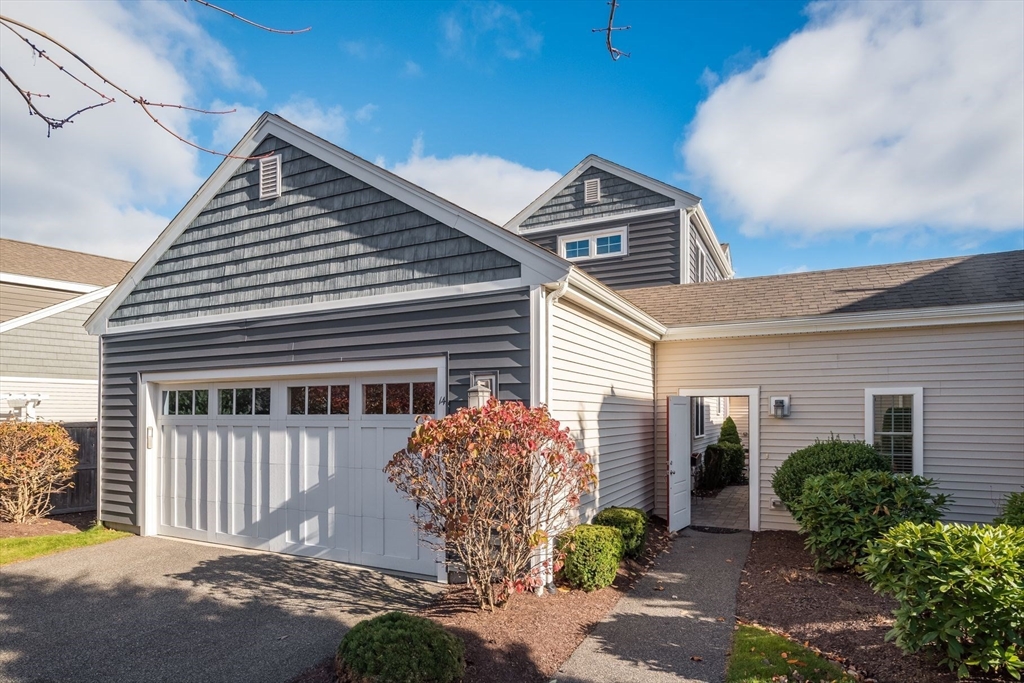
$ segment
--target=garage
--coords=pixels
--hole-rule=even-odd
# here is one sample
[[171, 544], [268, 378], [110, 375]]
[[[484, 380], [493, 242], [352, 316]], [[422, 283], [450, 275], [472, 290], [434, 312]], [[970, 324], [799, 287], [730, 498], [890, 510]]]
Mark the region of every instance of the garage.
[[422, 544], [411, 518], [416, 508], [388, 483], [382, 469], [395, 452], [404, 448], [417, 415], [437, 413], [439, 368], [429, 368], [353, 373], [277, 375], [288, 368], [255, 370], [249, 377], [191, 379], [179, 376], [145, 378], [154, 429], [146, 431], [150, 463], [155, 466], [156, 520], [149, 520], [148, 527], [160, 535], [235, 546], [323, 558], [411, 574], [438, 576], [435, 553]]

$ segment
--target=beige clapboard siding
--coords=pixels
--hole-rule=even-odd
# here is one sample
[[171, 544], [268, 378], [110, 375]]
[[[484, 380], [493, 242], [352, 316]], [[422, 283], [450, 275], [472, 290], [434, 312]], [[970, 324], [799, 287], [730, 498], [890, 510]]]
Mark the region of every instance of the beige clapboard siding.
[[[924, 387], [924, 473], [956, 498], [948, 514], [949, 519], [971, 522], [990, 521], [1005, 493], [1024, 489], [1024, 326], [1009, 323], [861, 332], [828, 333], [664, 343], [658, 344], [657, 393], [659, 403], [682, 387], [760, 387], [761, 434], [760, 507], [762, 528], [794, 528], [788, 512], [771, 509], [771, 475], [788, 454], [834, 432], [845, 439], [865, 437], [864, 410], [865, 387]], [[773, 394], [792, 396], [792, 417], [780, 421], [768, 416], [768, 401]], [[664, 462], [664, 415], [657, 411], [657, 466]], [[656, 511], [664, 513], [664, 493], [659, 487]]]
[[[48, 421], [77, 422], [91, 422], [97, 420], [97, 405], [98, 397], [97, 380], [81, 381], [54, 379], [27, 381], [25, 379], [0, 376], [0, 394], [18, 393], [42, 394], [48, 397], [37, 406], [36, 413], [39, 418]], [[0, 399], [0, 419], [5, 419], [13, 413], [6, 400]]]
[[652, 509], [654, 504], [654, 440], [653, 365], [651, 344], [598, 320], [570, 304], [559, 302], [552, 307], [550, 357], [550, 408], [554, 416], [571, 430], [580, 447], [594, 457], [600, 481], [597, 490], [583, 501], [583, 518], [587, 519], [600, 509], [614, 505]]
[[748, 406], [749, 400], [745, 397], [730, 398], [728, 416], [733, 418], [742, 443], [744, 447], [749, 448], [749, 411]]
[[0, 283], [0, 322], [4, 322], [62, 302], [81, 295], [79, 293], [6, 283]]

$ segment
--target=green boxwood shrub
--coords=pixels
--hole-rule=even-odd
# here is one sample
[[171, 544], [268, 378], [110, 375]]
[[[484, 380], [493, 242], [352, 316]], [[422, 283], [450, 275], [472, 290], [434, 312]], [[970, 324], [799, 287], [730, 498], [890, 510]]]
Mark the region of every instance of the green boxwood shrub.
[[720, 444], [729, 443], [742, 446], [742, 442], [739, 435], [737, 427], [734, 420], [730, 417], [726, 417], [722, 425], [718, 442]]
[[705, 449], [702, 461], [702, 466], [698, 469], [694, 483], [694, 488], [699, 492], [710, 492], [719, 490], [728, 484], [725, 451], [716, 445], [710, 445]]
[[933, 481], [918, 476], [898, 475], [887, 472], [861, 471], [850, 474], [836, 472], [812, 476], [805, 481], [802, 494], [791, 509], [800, 522], [802, 533], [806, 535], [805, 546], [814, 556], [815, 569], [852, 567], [862, 556], [869, 542], [880, 537], [889, 529], [904, 521], [927, 523], [938, 521], [947, 505], [947, 495], [932, 493]]
[[1005, 524], [1018, 527], [1024, 527], [1024, 492], [1010, 493], [1005, 500], [1001, 514], [994, 521], [995, 524]]
[[574, 587], [588, 592], [611, 585], [615, 578], [619, 564], [624, 555], [624, 546], [622, 533], [615, 527], [595, 525], [582, 525], [559, 537], [557, 548], [564, 553], [563, 577]]
[[708, 446], [708, 450], [714, 449], [721, 452], [722, 466], [724, 480], [726, 485], [731, 485], [745, 483], [746, 480], [744, 476], [746, 453], [742, 445], [727, 442], [722, 444], [721, 442], [715, 445]]
[[464, 645], [460, 639], [444, 630], [441, 626], [427, 619], [398, 612], [390, 612], [359, 623], [346, 634], [339, 645], [336, 662], [340, 681], [357, 683], [454, 683], [461, 680], [465, 672]]
[[618, 529], [622, 533], [625, 557], [637, 558], [644, 549], [648, 524], [648, 518], [645, 512], [636, 508], [610, 507], [598, 513], [591, 522], [595, 525], [613, 527]]
[[801, 494], [805, 480], [810, 476], [836, 472], [851, 473], [864, 470], [891, 471], [890, 462], [870, 445], [860, 441], [845, 441], [831, 436], [828, 440], [816, 442], [791, 454], [774, 473], [772, 481], [773, 489], [782, 502], [793, 512], [794, 505]]
[[893, 630], [886, 636], [907, 652], [914, 652], [926, 647], [939, 649], [943, 661], [962, 678], [970, 675], [969, 666], [988, 672], [1004, 672], [1019, 680], [1024, 672], [1024, 528], [1005, 525], [917, 524], [906, 522], [893, 528], [880, 539], [871, 543], [862, 568], [864, 575], [876, 591], [893, 595], [899, 603]]

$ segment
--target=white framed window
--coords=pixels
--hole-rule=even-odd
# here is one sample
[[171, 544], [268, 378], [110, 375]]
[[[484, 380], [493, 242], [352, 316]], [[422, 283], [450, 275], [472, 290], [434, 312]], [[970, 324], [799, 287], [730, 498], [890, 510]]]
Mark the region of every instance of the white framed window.
[[919, 475], [923, 475], [923, 387], [884, 387], [865, 389], [865, 440], [891, 461], [893, 472]]
[[596, 203], [600, 202], [601, 197], [600, 184], [600, 178], [593, 178], [584, 180], [584, 203], [587, 204]]
[[264, 200], [273, 199], [281, 196], [281, 155], [277, 155], [259, 159], [259, 196], [260, 200]]
[[597, 232], [564, 236], [559, 237], [559, 252], [562, 257], [572, 261], [622, 256], [627, 254], [627, 227]]
[[693, 397], [693, 437], [703, 437], [705, 434], [705, 427], [706, 407], [704, 397]]

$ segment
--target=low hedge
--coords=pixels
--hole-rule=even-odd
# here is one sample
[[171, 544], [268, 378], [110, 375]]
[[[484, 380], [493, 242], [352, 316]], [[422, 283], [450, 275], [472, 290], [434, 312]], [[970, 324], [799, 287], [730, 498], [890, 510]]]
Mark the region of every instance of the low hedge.
[[646, 512], [636, 508], [610, 507], [598, 513], [591, 522], [595, 525], [613, 527], [619, 530], [623, 536], [624, 552], [625, 556], [633, 558], [638, 557], [645, 547], [648, 519]]
[[744, 473], [746, 462], [746, 453], [742, 445], [738, 444], [718, 442], [720, 443], [708, 446], [707, 450], [720, 451], [720, 456], [722, 460], [723, 477], [726, 485], [740, 484], [745, 483]]
[[811, 476], [835, 472], [851, 473], [866, 470], [887, 472], [892, 470], [890, 462], [867, 443], [859, 441], [845, 441], [831, 436], [828, 440], [816, 442], [791, 454], [774, 473], [772, 480], [772, 486], [776, 494], [791, 512], [802, 492], [805, 480]]
[[624, 556], [623, 534], [616, 527], [595, 525], [581, 525], [560, 537], [557, 546], [559, 551], [564, 552], [563, 577], [574, 587], [588, 592], [611, 585], [615, 578], [619, 564]]
[[927, 648], [937, 648], [944, 662], [962, 678], [970, 675], [970, 666], [986, 672], [1004, 672], [1019, 680], [1024, 671], [1024, 529], [1007, 525], [917, 524], [906, 522], [895, 527], [870, 545], [862, 569], [864, 576], [877, 592], [893, 595], [899, 603], [893, 628], [887, 636], [908, 653]]
[[998, 524], [1004, 524], [1019, 527], [1024, 527], [1024, 492], [1010, 493], [1005, 500], [1001, 514], [995, 519], [993, 523]]
[[896, 475], [888, 472], [862, 471], [851, 474], [836, 472], [808, 477], [804, 485], [803, 493], [791, 509], [800, 522], [801, 532], [806, 535], [805, 546], [813, 555], [816, 569], [853, 567], [862, 556], [868, 543], [880, 537], [889, 529], [904, 521], [927, 523], [938, 521], [947, 505], [948, 496], [932, 493], [933, 481], [918, 476]]
[[455, 683], [463, 678], [465, 672], [464, 643], [434, 622], [424, 618], [398, 612], [391, 612], [359, 623], [344, 636], [338, 649], [336, 663], [339, 680], [344, 683]]

